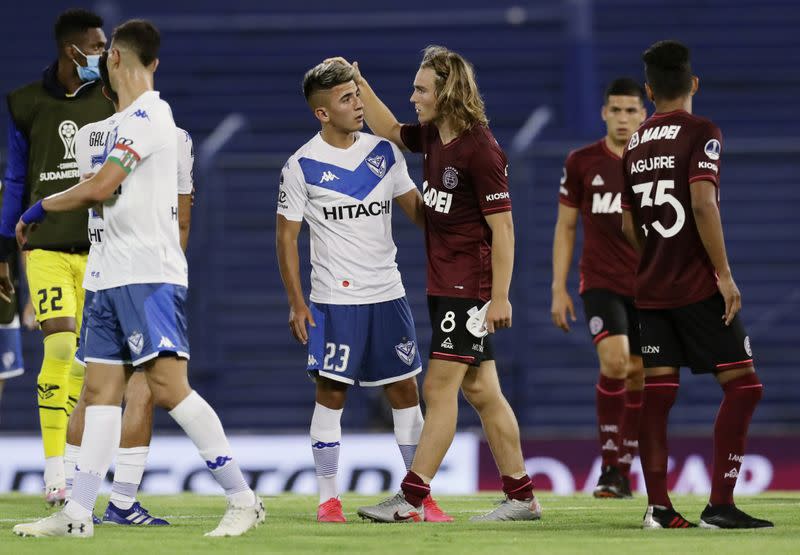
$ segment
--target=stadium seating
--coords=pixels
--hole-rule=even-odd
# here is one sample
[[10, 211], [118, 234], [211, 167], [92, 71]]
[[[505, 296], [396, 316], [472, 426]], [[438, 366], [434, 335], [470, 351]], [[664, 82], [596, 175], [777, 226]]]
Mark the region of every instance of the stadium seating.
[[[589, 433], [593, 426], [596, 361], [580, 312], [572, 333], [566, 336], [549, 323], [550, 252], [561, 164], [567, 151], [603, 133], [599, 112], [603, 83], [619, 75], [641, 76], [640, 52], [657, 38], [679, 38], [693, 47], [693, 64], [702, 81], [694, 110], [715, 120], [725, 132], [722, 201], [730, 257], [744, 300], [744, 314], [766, 390], [753, 427], [790, 428], [800, 424], [800, 406], [792, 401], [800, 387], [795, 346], [800, 325], [800, 254], [795, 241], [800, 230], [794, 208], [800, 196], [796, 162], [799, 150], [800, 74], [796, 70], [800, 41], [800, 6], [787, 0], [704, 2], [685, 0], [599, 0], [594, 3], [592, 49], [597, 75], [595, 116], [583, 122], [570, 118], [578, 80], [570, 63], [574, 47], [569, 20], [545, 12], [546, 20], [512, 24], [496, 16], [514, 3], [467, 0], [457, 3], [463, 13], [487, 13], [485, 23], [454, 20], [451, 25], [407, 24], [417, 16], [422, 23], [427, 2], [412, 0], [396, 6], [398, 24], [371, 11], [375, 4], [359, 0], [346, 3], [346, 13], [329, 26], [307, 16], [330, 10], [332, 5], [316, 0], [304, 2], [303, 12], [291, 4], [269, 8], [294, 28], [278, 29], [260, 1], [228, 0], [224, 13], [260, 13], [259, 17], [224, 17], [218, 1], [196, 0], [189, 15], [161, 2], [142, 0], [134, 7], [117, 3], [116, 19], [138, 16], [151, 17], [163, 30], [163, 51], [156, 84], [173, 108], [177, 123], [193, 133], [196, 151], [222, 118], [233, 112], [244, 114], [247, 124], [212, 162], [198, 159], [196, 204], [191, 241], [191, 318], [193, 383], [217, 408], [229, 429], [302, 430], [310, 422], [312, 389], [305, 375], [303, 349], [291, 341], [287, 328], [287, 308], [275, 260], [274, 227], [278, 173], [285, 158], [317, 131], [299, 89], [304, 70], [331, 54], [358, 60], [374, 87], [401, 120], [414, 118], [408, 101], [421, 47], [437, 42], [462, 52], [475, 63], [496, 137], [505, 148], [532, 110], [545, 104], [553, 109], [554, 119], [526, 152], [511, 154], [511, 182], [517, 228], [517, 267], [513, 289], [515, 327], [497, 337], [498, 362], [505, 389], [525, 429], [531, 433]], [[19, 26], [10, 17], [0, 24], [6, 43], [15, 46], [0, 53], [5, 69], [0, 79], [4, 91], [38, 76], [38, 69], [52, 57], [51, 25], [57, 11], [19, 5]], [[395, 230], [399, 263], [417, 321], [421, 353], [427, 353], [429, 327], [424, 295], [424, 248], [421, 235], [398, 214]], [[33, 387], [40, 349], [38, 337], [26, 336], [27, 377], [9, 382], [3, 401], [3, 430], [37, 428]], [[710, 378], [685, 378], [673, 425], [707, 432], [718, 404], [719, 390]], [[343, 426], [369, 429], [387, 427], [379, 392], [354, 392]], [[561, 14], [568, 2], [521, 2], [532, 13], [545, 8]], [[464, 410], [461, 424], [479, 426], [473, 411]], [[419, 159], [408, 156], [413, 177], [420, 179]], [[359, 28], [347, 24], [346, 14], [365, 23]], [[174, 426], [163, 413], [158, 426]]]

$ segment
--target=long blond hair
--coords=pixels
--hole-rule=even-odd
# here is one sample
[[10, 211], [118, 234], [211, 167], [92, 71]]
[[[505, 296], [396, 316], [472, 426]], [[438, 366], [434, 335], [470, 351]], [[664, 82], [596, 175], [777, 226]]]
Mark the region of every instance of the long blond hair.
[[436, 109], [440, 117], [449, 121], [455, 133], [460, 134], [475, 125], [488, 125], [488, 119], [485, 113], [485, 107], [476, 82], [473, 66], [459, 54], [441, 46], [432, 45], [425, 48], [420, 68], [430, 68], [435, 74]]

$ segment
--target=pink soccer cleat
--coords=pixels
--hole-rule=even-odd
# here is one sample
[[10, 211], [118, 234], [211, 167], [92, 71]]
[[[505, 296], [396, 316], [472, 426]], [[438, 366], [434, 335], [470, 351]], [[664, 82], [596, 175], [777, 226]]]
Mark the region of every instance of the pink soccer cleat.
[[318, 506], [317, 522], [342, 523], [347, 521], [343, 513], [341, 501], [337, 498], [331, 498]]
[[423, 499], [424, 515], [424, 522], [436, 522], [440, 523], [447, 522], [452, 522], [455, 520], [451, 516], [444, 512], [430, 494]]

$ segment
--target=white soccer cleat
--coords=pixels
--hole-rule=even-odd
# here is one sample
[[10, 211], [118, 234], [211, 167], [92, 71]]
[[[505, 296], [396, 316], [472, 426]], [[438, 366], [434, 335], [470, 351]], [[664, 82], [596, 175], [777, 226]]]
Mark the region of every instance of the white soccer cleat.
[[485, 514], [471, 517], [470, 521], [477, 522], [500, 521], [515, 521], [538, 520], [541, 518], [542, 510], [541, 506], [535, 496], [527, 500], [517, 500], [506, 497], [495, 509]]
[[93, 536], [93, 530], [94, 526], [91, 518], [84, 520], [75, 520], [67, 516], [63, 510], [52, 515], [37, 521], [33, 522], [18, 524], [13, 527], [13, 533], [20, 536], [27, 537], [51, 537], [62, 536], [80, 538], [88, 538]]
[[240, 536], [252, 528], [256, 527], [265, 521], [266, 514], [263, 501], [257, 496], [254, 505], [246, 507], [238, 507], [229, 503], [225, 513], [217, 527], [204, 535], [208, 537], [225, 537]]
[[486, 314], [491, 301], [488, 301], [482, 308], [478, 309], [474, 307], [468, 311], [469, 317], [466, 326], [468, 331], [477, 338], [483, 338], [488, 334], [488, 330], [486, 326]]

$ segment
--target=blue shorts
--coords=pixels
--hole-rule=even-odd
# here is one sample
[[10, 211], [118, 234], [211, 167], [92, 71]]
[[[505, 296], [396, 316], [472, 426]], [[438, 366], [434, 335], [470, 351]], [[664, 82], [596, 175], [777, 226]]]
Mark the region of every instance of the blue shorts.
[[88, 321], [90, 314], [90, 309], [95, 292], [89, 290], [85, 290], [85, 294], [81, 324], [81, 328], [78, 335], [78, 346], [75, 355], [75, 361], [84, 366], [86, 365], [84, 358], [85, 340], [86, 331], [88, 327], [87, 321]]
[[187, 288], [178, 285], [157, 283], [121, 286], [96, 292], [89, 309], [84, 340], [84, 361], [108, 364], [131, 364], [136, 367], [164, 353], [172, 353], [182, 358], [189, 359], [188, 331], [185, 310]]
[[402, 297], [391, 301], [362, 305], [311, 304], [310, 309], [317, 327], [308, 326], [309, 334], [307, 371], [313, 375], [320, 375], [336, 381], [364, 386], [379, 386], [402, 380], [418, 374], [422, 369], [412, 314], [406, 298]]
[[12, 378], [20, 375], [24, 373], [24, 364], [22, 354], [19, 320], [18, 316], [15, 316], [14, 320], [8, 324], [0, 325], [0, 380]]

